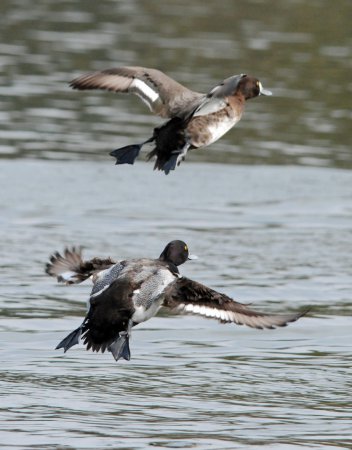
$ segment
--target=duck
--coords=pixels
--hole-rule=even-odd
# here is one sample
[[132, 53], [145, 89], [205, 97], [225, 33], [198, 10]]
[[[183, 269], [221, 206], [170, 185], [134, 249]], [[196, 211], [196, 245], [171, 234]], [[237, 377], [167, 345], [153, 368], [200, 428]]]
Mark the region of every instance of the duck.
[[132, 67], [120, 67], [87, 73], [79, 76], [70, 82], [71, 88], [79, 90], [99, 89], [121, 93], [131, 93], [137, 95], [149, 108], [152, 113], [168, 120], [154, 129], [151, 137], [141, 143], [126, 146], [114, 150], [109, 154], [116, 158], [116, 164], [133, 164], [138, 156], [143, 145], [150, 143], [155, 143], [154, 149], [147, 154], [147, 159], [156, 158], [153, 170], [160, 170], [167, 174], [178, 166], [185, 158], [188, 151], [208, 146], [218, 140], [234, 126], [241, 119], [246, 101], [261, 95], [272, 95], [271, 91], [264, 89], [260, 81], [256, 78], [247, 74], [233, 75], [220, 82], [207, 93], [200, 93], [189, 89], [156, 68]]
[[259, 312], [244, 304], [238, 302], [226, 295], [181, 275], [178, 268], [188, 260], [197, 258], [189, 252], [187, 244], [180, 240], [174, 240], [168, 243], [157, 259], [143, 258], [117, 261], [110, 258], [94, 258], [90, 260], [82, 260], [82, 247], [65, 248], [63, 254], [56, 252], [51, 256], [45, 270], [48, 275], [56, 277], [59, 282], [69, 285], [79, 283], [91, 278], [93, 285], [88, 304], [88, 311], [81, 325], [69, 334], [57, 345], [56, 349], [64, 349], [64, 353], [82, 340], [87, 349], [96, 352], [110, 351], [116, 361], [120, 359], [130, 360], [131, 355], [129, 343], [132, 328], [156, 315], [162, 306], [177, 312], [191, 313], [218, 320], [222, 323], [233, 323], [259, 329], [273, 329], [277, 327], [283, 327], [305, 315], [308, 310], [283, 314], [274, 314]]

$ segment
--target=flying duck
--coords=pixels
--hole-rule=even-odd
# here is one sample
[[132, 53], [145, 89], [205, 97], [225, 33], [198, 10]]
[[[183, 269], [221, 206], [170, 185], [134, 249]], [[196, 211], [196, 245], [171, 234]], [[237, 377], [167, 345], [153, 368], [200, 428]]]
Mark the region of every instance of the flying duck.
[[95, 258], [83, 261], [80, 247], [66, 248], [62, 255], [58, 252], [53, 254], [46, 266], [46, 273], [57, 278], [60, 283], [71, 284], [79, 283], [89, 278], [93, 280], [93, 286], [89, 300], [89, 309], [81, 325], [58, 344], [56, 349], [63, 348], [65, 352], [82, 339], [87, 348], [97, 352], [107, 350], [111, 352], [116, 361], [122, 358], [130, 360], [129, 338], [132, 327], [155, 316], [161, 306], [177, 311], [202, 315], [206, 317], [217, 319], [222, 323], [234, 323], [260, 329], [272, 329], [285, 326], [305, 315], [307, 311], [279, 315], [258, 312], [239, 302], [202, 284], [180, 275], [178, 266], [195, 257], [189, 254], [188, 246], [182, 241], [174, 240], [167, 244], [158, 259], [147, 258], [117, 261], [110, 259]]
[[187, 88], [160, 71], [155, 69], [139, 67], [121, 67], [84, 74], [74, 79], [70, 84], [72, 88], [80, 90], [100, 89], [122, 93], [132, 93], [137, 95], [149, 108], [153, 113], [169, 120], [154, 129], [152, 136], [142, 143], [123, 147], [112, 151], [110, 155], [116, 157], [116, 164], [133, 164], [144, 144], [154, 142], [155, 147], [147, 156], [148, 160], [156, 156], [154, 169], [162, 170], [167, 174], [184, 160], [188, 150], [204, 147], [209, 145], [216, 141], [231, 129], [241, 118], [244, 108], [245, 101], [260, 95], [273, 95], [270, 91], [263, 89], [262, 85], [257, 78], [244, 74], [234, 75], [224, 80], [214, 87], [206, 94], [193, 91]]

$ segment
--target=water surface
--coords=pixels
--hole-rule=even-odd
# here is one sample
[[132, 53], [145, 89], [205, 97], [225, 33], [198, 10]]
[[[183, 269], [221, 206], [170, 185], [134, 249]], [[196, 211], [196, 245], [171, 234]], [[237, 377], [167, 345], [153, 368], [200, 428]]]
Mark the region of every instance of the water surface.
[[[2, 0], [0, 7], [0, 307], [1, 358], [0, 447], [6, 449], [161, 449], [170, 448], [223, 449], [336, 449], [352, 447], [351, 368], [352, 183], [351, 118], [351, 28], [352, 6], [351, 0], [326, 1], [278, 0], [163, 2], [159, 0], [86, 1]], [[266, 312], [296, 311], [311, 305], [310, 316], [277, 331], [252, 330], [192, 316], [175, 316], [165, 312], [133, 330], [131, 362], [115, 362], [109, 354], [92, 354], [79, 345], [66, 354], [53, 350], [59, 341], [83, 319], [90, 283], [71, 287], [59, 286], [43, 272], [50, 253], [67, 245], [83, 244], [86, 257], [109, 256], [116, 258], [157, 257], [171, 239], [184, 239], [199, 258], [182, 266], [182, 273]], [[225, 77], [238, 73], [255, 74], [274, 95], [251, 100], [240, 123], [216, 144], [189, 155], [186, 162], [168, 177], [152, 171], [152, 163], [139, 162], [133, 167], [115, 167], [107, 153], [116, 147], [144, 140], [161, 120], [152, 116], [137, 98], [101, 92], [75, 92], [68, 87], [69, 80], [81, 73], [125, 64], [159, 68], [191, 88], [205, 92]]]
[[[169, 177], [152, 171], [150, 164], [140, 163], [132, 167], [116, 167], [106, 162], [3, 161], [1, 227], [4, 233], [0, 253], [2, 264], [1, 304], [3, 315], [1, 322], [1, 406], [2, 420], [0, 442], [3, 448], [154, 448], [312, 448], [327, 449], [348, 447], [351, 436], [351, 408], [348, 394], [351, 388], [351, 256], [352, 176], [349, 171], [327, 169], [217, 165], [221, 183], [212, 164], [185, 164]], [[50, 253], [67, 245], [83, 244], [87, 257], [109, 255], [113, 257], [158, 256], [166, 243], [173, 238], [185, 239], [199, 260], [182, 265], [182, 273], [207, 284], [244, 302], [253, 302], [258, 310], [275, 312], [293, 311], [309, 306], [313, 307], [311, 315], [285, 328], [274, 331], [251, 330], [191, 316], [174, 316], [164, 313], [134, 329], [131, 345], [132, 361], [116, 363], [109, 354], [92, 354], [79, 345], [64, 355], [54, 349], [57, 343], [82, 320], [90, 287], [88, 283], [70, 287], [60, 286], [44, 274], [44, 265]]]

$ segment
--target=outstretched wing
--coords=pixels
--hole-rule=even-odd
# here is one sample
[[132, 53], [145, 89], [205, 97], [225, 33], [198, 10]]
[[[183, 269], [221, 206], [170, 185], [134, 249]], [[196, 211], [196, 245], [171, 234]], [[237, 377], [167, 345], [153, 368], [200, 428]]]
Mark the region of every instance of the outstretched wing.
[[302, 312], [289, 314], [267, 314], [256, 311], [243, 304], [237, 302], [226, 295], [218, 292], [188, 278], [183, 277], [178, 279], [166, 289], [165, 294], [164, 306], [181, 312], [185, 312], [203, 315], [203, 316], [217, 319], [223, 323], [232, 322], [241, 325], [246, 325], [253, 328], [263, 329], [264, 328], [271, 329], [285, 326], [289, 323], [297, 320], [308, 312], [308, 309]]
[[81, 247], [73, 247], [71, 248], [65, 248], [62, 256], [59, 252], [55, 252], [50, 258], [50, 263], [46, 263], [46, 273], [51, 276], [57, 277], [58, 282], [62, 282], [68, 284], [80, 283], [96, 273], [109, 268], [116, 263], [110, 258], [103, 259], [99, 258], [94, 258], [85, 262], [82, 258], [82, 251]]
[[226, 97], [233, 95], [237, 88], [239, 81], [246, 75], [242, 74], [232, 76], [224, 80], [219, 84], [212, 88], [194, 112], [193, 117], [211, 114], [216, 112], [226, 107], [227, 103]]
[[204, 95], [190, 90], [174, 80], [159, 70], [140, 67], [121, 67], [85, 74], [73, 80], [69, 85], [75, 89], [83, 90], [92, 89], [100, 89], [112, 91], [120, 93], [132, 93], [137, 95], [149, 108], [155, 114], [165, 118], [181, 117], [182, 118], [188, 115], [196, 106]]

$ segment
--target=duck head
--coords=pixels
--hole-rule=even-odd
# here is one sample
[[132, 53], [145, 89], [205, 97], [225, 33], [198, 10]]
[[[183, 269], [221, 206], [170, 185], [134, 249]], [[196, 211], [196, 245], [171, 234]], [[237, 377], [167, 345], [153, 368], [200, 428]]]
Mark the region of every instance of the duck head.
[[239, 76], [236, 92], [241, 92], [244, 96], [246, 100], [256, 97], [260, 95], [264, 95], [271, 96], [272, 92], [268, 90], [264, 89], [261, 83], [257, 78], [243, 74]]
[[173, 240], [167, 244], [160, 256], [159, 260], [174, 264], [176, 267], [184, 263], [188, 260], [193, 259], [197, 259], [196, 255], [191, 255], [189, 252], [188, 247], [186, 243], [180, 240]]

